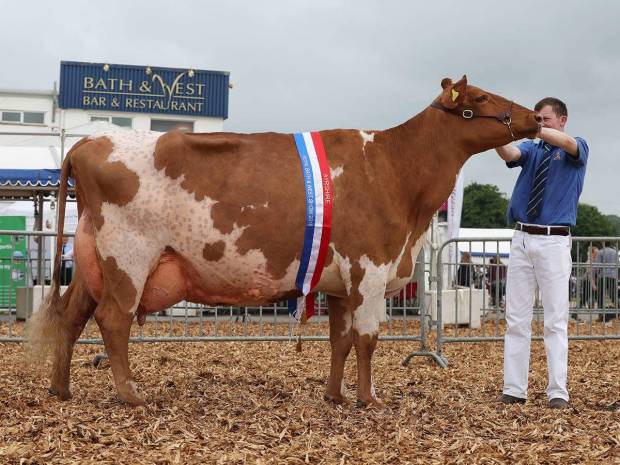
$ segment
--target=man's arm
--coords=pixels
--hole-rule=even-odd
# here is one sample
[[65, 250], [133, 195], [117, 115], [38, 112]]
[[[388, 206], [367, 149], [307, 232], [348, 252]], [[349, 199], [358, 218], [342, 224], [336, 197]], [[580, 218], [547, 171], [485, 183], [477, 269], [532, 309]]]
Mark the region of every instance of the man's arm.
[[573, 157], [577, 157], [578, 153], [578, 146], [576, 140], [572, 137], [565, 133], [551, 128], [542, 127], [539, 133], [538, 137], [552, 145], [561, 148]]
[[519, 160], [521, 157], [521, 152], [519, 148], [510, 144], [508, 144], [503, 146], [495, 148], [496, 151], [501, 158], [506, 162], [513, 162]]

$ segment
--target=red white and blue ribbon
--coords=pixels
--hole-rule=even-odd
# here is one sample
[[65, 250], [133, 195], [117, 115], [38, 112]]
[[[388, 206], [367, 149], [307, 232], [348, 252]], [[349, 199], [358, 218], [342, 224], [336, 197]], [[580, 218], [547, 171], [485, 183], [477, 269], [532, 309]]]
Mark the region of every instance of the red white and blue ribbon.
[[319, 281], [325, 263], [331, 232], [332, 202], [332, 185], [331, 176], [322, 140], [319, 132], [306, 132], [294, 134], [303, 172], [305, 196], [306, 200], [306, 222], [301, 259], [295, 285], [304, 295], [298, 299], [289, 300], [289, 313], [299, 320], [305, 311], [306, 318], [310, 318], [314, 313], [314, 295], [311, 291]]

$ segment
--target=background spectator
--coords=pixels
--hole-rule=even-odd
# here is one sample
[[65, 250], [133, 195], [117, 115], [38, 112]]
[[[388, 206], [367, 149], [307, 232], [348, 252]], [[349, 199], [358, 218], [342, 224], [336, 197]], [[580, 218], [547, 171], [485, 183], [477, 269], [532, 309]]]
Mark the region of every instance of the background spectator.
[[473, 280], [474, 272], [474, 268], [471, 257], [470, 253], [464, 252], [461, 258], [461, 262], [459, 265], [457, 272], [457, 282], [458, 286], [463, 286], [467, 287], [471, 286]]

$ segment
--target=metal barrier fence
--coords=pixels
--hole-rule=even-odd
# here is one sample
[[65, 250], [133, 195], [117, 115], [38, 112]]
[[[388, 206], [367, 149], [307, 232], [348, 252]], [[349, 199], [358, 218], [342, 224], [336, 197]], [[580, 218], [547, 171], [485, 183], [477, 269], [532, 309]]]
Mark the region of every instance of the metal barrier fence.
[[[182, 302], [164, 311], [148, 315], [144, 326], [133, 325], [130, 342], [253, 341], [288, 341], [297, 339], [319, 341], [327, 341], [329, 332], [326, 299], [324, 295], [319, 295], [317, 302], [317, 314], [301, 326], [289, 315], [285, 303], [256, 307], [218, 307]], [[55, 250], [56, 232], [0, 231], [0, 256], [0, 342], [23, 342], [23, 323], [37, 308], [50, 288], [52, 254], [41, 263], [33, 257], [46, 257], [46, 251]], [[414, 280], [399, 295], [386, 300], [387, 324], [381, 325], [380, 339], [396, 341], [418, 341], [421, 349], [413, 354], [437, 358], [436, 354], [428, 350], [427, 340], [429, 324], [424, 296], [426, 287], [424, 278], [429, 269], [422, 252], [418, 258]], [[90, 344], [103, 344], [97, 325], [91, 318], [78, 342]], [[35, 244], [43, 249], [40, 254], [31, 247], [24, 247], [24, 241]]]
[[[505, 324], [505, 249], [509, 247], [510, 239], [469, 238], [449, 240], [440, 247], [437, 260], [437, 289], [426, 289], [431, 266], [422, 252], [418, 258], [414, 280], [399, 295], [386, 300], [387, 324], [381, 325], [380, 340], [419, 342], [419, 350], [410, 354], [403, 363], [407, 363], [414, 356], [430, 356], [443, 366], [448, 366], [443, 351], [444, 344], [456, 342], [502, 341]], [[302, 326], [290, 317], [284, 303], [255, 307], [218, 307], [182, 302], [164, 311], [147, 316], [145, 326], [132, 326], [130, 342], [254, 341], [329, 340], [327, 308], [325, 295], [318, 295], [317, 314]], [[48, 252], [55, 248], [55, 232], [0, 231], [0, 342], [23, 342], [23, 323], [38, 307], [49, 288], [52, 257]], [[571, 320], [569, 326], [569, 339], [620, 339], [620, 289], [618, 285], [619, 263], [599, 263], [595, 256], [597, 244], [602, 255], [610, 256], [609, 249], [619, 250], [620, 238], [572, 238], [573, 269], [569, 288]], [[542, 340], [543, 308], [537, 291], [533, 316], [533, 340]], [[103, 344], [97, 326], [91, 319], [79, 341], [88, 344]], [[466, 252], [475, 259], [470, 263], [464, 263], [462, 258]], [[445, 259], [450, 243], [453, 255]], [[431, 341], [436, 341], [435, 351], [428, 348]]]
[[[438, 255], [438, 284], [435, 304], [429, 310], [429, 315], [437, 333], [436, 358], [443, 367], [447, 366], [447, 360], [443, 354], [443, 346], [448, 343], [463, 342], [503, 341], [505, 322], [505, 285], [507, 265], [502, 262], [510, 248], [510, 239], [500, 238], [470, 238], [449, 240], [440, 247]], [[618, 283], [620, 237], [573, 237], [571, 249], [573, 263], [569, 287], [570, 305], [569, 340], [593, 340], [620, 339], [620, 289]], [[544, 313], [539, 292], [537, 288], [533, 312], [532, 340], [543, 340]], [[454, 253], [445, 260], [445, 251], [450, 244], [455, 244]], [[462, 259], [465, 254], [475, 259], [468, 263]]]

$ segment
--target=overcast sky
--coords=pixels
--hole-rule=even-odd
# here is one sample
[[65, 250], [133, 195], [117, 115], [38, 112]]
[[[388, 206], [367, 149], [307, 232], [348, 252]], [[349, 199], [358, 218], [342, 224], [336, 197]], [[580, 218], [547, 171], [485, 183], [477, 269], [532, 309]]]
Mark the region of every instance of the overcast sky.
[[[441, 78], [467, 75], [470, 83], [512, 99], [531, 108], [543, 96], [557, 96], [567, 103], [569, 110], [568, 134], [585, 137], [591, 149], [582, 201], [596, 206], [604, 213], [620, 214], [620, 134], [618, 114], [620, 107], [620, 1], [531, 1], [509, 2], [485, 1], [329, 1], [323, 0], [301, 1], [133, 1], [0, 1], [0, 88], [50, 89], [59, 76], [60, 60], [87, 61], [229, 71], [234, 87], [230, 95], [229, 119], [224, 123], [227, 131], [249, 132], [272, 131], [288, 132], [332, 128], [382, 129], [397, 125], [424, 109], [439, 92]], [[474, 156], [464, 167], [465, 182], [493, 183], [510, 196], [519, 169], [509, 170], [494, 152]]]

